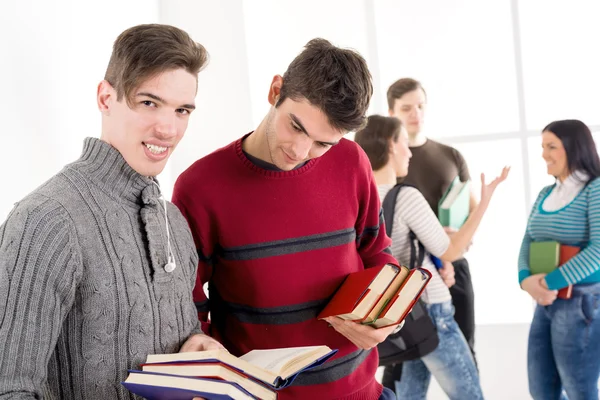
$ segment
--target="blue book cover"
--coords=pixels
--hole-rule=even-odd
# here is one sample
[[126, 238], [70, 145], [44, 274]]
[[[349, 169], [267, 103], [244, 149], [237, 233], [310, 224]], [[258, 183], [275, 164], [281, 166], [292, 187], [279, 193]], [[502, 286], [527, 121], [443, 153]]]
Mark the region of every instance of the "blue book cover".
[[256, 398], [236, 383], [226, 381], [200, 378], [195, 378], [131, 370], [127, 380], [121, 384], [131, 392], [148, 400], [189, 400], [195, 397], [201, 397], [207, 400], [227, 400], [231, 399], [238, 400], [252, 400]]
[[318, 359], [304, 368], [300, 370], [294, 374], [284, 379], [278, 376], [278, 380], [275, 386], [275, 389], [278, 390], [282, 389], [291, 385], [297, 376], [304, 372], [319, 366], [323, 364], [327, 361], [334, 355], [339, 351], [335, 349]]
[[443, 261], [441, 260], [437, 257], [430, 254], [431, 255], [429, 255], [432, 262], [436, 268], [437, 269], [441, 269], [443, 266]]

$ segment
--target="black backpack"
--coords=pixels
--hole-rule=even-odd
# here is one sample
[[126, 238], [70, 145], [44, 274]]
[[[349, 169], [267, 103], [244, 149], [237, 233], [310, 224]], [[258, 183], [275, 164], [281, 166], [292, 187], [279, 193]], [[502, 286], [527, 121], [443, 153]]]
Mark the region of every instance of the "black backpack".
[[[378, 345], [379, 361], [379, 366], [386, 366], [420, 358], [432, 352], [438, 345], [439, 341], [436, 328], [429, 315], [423, 302], [419, 300], [405, 319], [405, 324], [399, 332], [390, 336], [383, 342]], [[386, 195], [382, 204], [387, 235], [391, 238], [397, 196], [400, 190], [406, 184], [397, 184]], [[415, 234], [410, 230], [411, 250], [409, 268], [413, 269], [422, 265], [425, 254], [424, 246], [418, 241]]]

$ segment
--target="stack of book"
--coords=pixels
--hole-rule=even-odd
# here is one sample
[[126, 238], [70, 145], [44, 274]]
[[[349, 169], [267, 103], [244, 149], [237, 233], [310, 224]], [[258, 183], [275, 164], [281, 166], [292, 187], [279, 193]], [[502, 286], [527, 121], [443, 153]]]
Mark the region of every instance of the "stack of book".
[[[562, 245], [555, 241], [541, 241], [530, 243], [529, 264], [531, 274], [536, 274], [543, 273], [547, 274], [552, 272], [565, 263], [579, 252], [581, 248], [574, 246]], [[560, 289], [558, 293], [558, 297], [564, 299], [570, 299], [572, 292], [572, 284], [567, 287]]]
[[197, 396], [208, 400], [219, 399], [256, 399], [275, 400], [279, 389], [289, 386], [300, 373], [322, 364], [332, 357], [337, 351], [325, 346], [309, 346], [307, 347], [285, 348], [265, 350], [253, 350], [240, 357], [236, 357], [224, 349], [182, 353], [149, 355], [139, 371], [130, 370], [127, 378], [122, 384], [131, 392], [150, 400], [189, 400]]
[[368, 268], [348, 275], [327, 305], [317, 317], [321, 319], [333, 316], [373, 326], [375, 328], [380, 328], [401, 323], [411, 310], [431, 278], [431, 274], [426, 269], [416, 268], [411, 270], [404, 266], [397, 266], [390, 263], [379, 267]]

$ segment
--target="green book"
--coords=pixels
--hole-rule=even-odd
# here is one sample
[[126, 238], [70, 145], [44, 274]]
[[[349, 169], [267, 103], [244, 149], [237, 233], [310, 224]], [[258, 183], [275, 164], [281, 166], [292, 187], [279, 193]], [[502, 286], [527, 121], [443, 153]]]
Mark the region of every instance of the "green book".
[[458, 176], [452, 181], [452, 183], [441, 199], [438, 205], [438, 217], [442, 226], [456, 229], [460, 229], [468, 217], [470, 210], [470, 181], [461, 182]]
[[560, 244], [555, 241], [543, 241], [539, 242], [533, 242], [530, 244], [529, 263], [531, 274], [545, 273], [549, 273], [555, 270], [559, 266], [560, 248]]

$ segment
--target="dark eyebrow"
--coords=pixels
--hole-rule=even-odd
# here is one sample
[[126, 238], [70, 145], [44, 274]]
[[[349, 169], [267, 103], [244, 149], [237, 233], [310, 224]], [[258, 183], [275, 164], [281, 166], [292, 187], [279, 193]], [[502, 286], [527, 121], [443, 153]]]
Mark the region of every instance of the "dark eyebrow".
[[[142, 96], [150, 98], [164, 104], [168, 104], [165, 100], [158, 96], [151, 93], [145, 92], [141, 92], [136, 94], [136, 98], [138, 96]], [[193, 110], [196, 108], [194, 104], [185, 104], [180, 106], [180, 108], [184, 108], [188, 109]]]
[[[300, 121], [294, 114], [290, 113], [289, 112], [289, 116], [292, 120], [300, 129], [300, 130], [310, 138], [311, 137], [310, 135]], [[335, 142], [331, 142], [317, 141], [319, 143], [326, 145], [333, 146], [339, 143], [339, 141]]]

